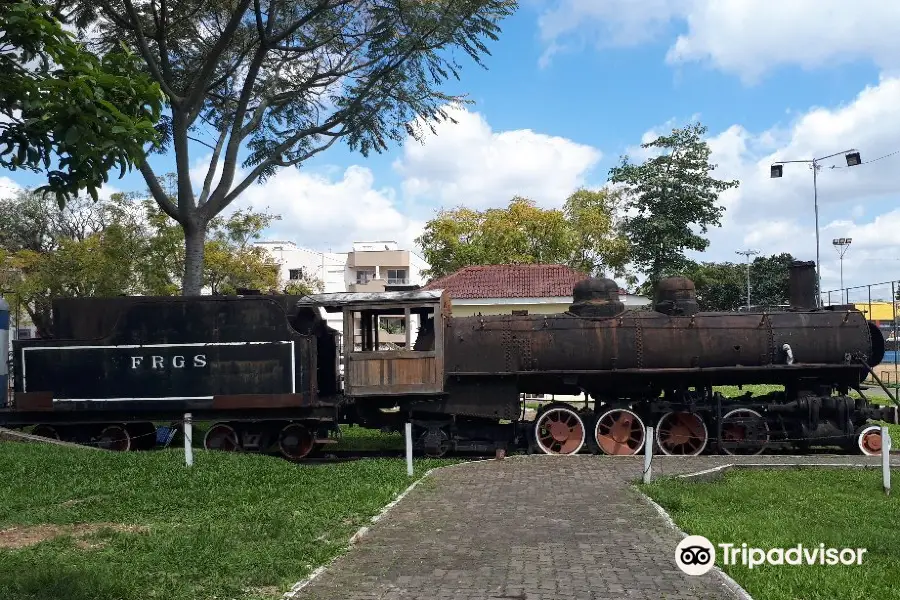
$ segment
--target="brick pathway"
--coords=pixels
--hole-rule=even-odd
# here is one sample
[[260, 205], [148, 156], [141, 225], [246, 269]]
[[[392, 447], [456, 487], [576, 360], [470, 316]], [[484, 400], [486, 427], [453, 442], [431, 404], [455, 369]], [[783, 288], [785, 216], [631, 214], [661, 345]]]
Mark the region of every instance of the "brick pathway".
[[[435, 471], [380, 520], [358, 544], [293, 597], [297, 600], [387, 600], [410, 599], [435, 600], [591, 600], [633, 598], [680, 600], [732, 599], [736, 597], [714, 572], [697, 578], [684, 575], [675, 565], [673, 555], [680, 536], [666, 525], [663, 518], [628, 485], [641, 477], [642, 459], [583, 455], [574, 457], [532, 456], [462, 465]], [[881, 463], [878, 458], [821, 456], [802, 457], [654, 457], [653, 476], [693, 472], [728, 463]]]

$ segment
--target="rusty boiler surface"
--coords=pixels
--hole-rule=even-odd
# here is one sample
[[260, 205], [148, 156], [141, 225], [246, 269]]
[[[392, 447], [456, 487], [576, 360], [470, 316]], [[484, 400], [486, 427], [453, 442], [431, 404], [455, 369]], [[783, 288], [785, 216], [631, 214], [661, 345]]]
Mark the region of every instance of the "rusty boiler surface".
[[770, 316], [774, 344], [779, 351], [785, 343], [791, 346], [794, 360], [799, 362], [828, 363], [842, 362], [848, 354], [852, 358], [864, 355], [871, 366], [883, 360], [884, 350], [873, 345], [872, 328], [862, 313], [855, 311], [822, 311], [817, 312], [777, 313]]
[[745, 313], [699, 313], [692, 315], [672, 316], [653, 311], [627, 310], [614, 317], [584, 318], [569, 314], [547, 315], [498, 315], [455, 319], [447, 330], [447, 370], [451, 373], [490, 373], [552, 371], [588, 371], [601, 372], [626, 369], [666, 370], [673, 369], [755, 367], [786, 363], [785, 343], [790, 345], [795, 362], [843, 365], [848, 352], [872, 356], [872, 344], [868, 324], [860, 313], [834, 313], [827, 311], [765, 314]]

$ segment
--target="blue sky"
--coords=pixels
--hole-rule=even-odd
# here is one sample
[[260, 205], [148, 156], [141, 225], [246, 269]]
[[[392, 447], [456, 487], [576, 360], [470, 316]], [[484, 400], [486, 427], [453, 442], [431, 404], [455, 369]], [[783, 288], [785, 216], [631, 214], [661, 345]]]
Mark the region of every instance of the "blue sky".
[[[723, 227], [710, 232], [711, 245], [705, 260], [736, 260], [735, 250], [749, 246], [765, 253], [788, 251], [807, 260], [816, 258], [811, 173], [800, 164], [787, 169], [783, 180], [768, 180], [770, 161], [820, 156], [856, 146], [866, 161], [900, 150], [900, 123], [895, 108], [900, 102], [900, 38], [900, 5], [864, 0], [853, 5], [805, 0], [777, 4], [779, 11], [763, 10], [748, 0], [646, 0], [523, 0], [518, 14], [504, 22], [500, 41], [492, 44], [486, 72], [466, 59], [461, 81], [449, 83], [447, 91], [466, 94], [476, 103], [460, 113], [461, 124], [441, 126], [438, 136], [421, 145], [411, 140], [385, 154], [366, 158], [337, 146], [296, 170], [284, 171], [264, 185], [251, 187], [234, 207], [266, 208], [283, 216], [269, 234], [317, 249], [346, 250], [354, 239], [395, 239], [408, 247], [437, 207], [464, 204], [480, 208], [503, 205], [515, 194], [531, 197], [544, 206], [558, 206], [579, 186], [601, 186], [621, 153], [633, 153], [642, 140], [698, 117], [707, 126], [718, 177], [741, 179], [740, 189], [722, 198], [727, 210]], [[823, 290], [839, 286], [837, 257], [831, 237], [855, 237], [844, 263], [845, 282], [854, 285], [900, 277], [900, 200], [900, 154], [852, 169], [826, 170], [820, 174], [820, 214]], [[137, 172], [110, 184], [119, 191], [145, 188]], [[206, 149], [198, 145], [191, 159], [201, 180]], [[5, 173], [18, 184], [36, 185], [39, 177]], [[152, 160], [159, 173], [172, 166], [169, 156]]]

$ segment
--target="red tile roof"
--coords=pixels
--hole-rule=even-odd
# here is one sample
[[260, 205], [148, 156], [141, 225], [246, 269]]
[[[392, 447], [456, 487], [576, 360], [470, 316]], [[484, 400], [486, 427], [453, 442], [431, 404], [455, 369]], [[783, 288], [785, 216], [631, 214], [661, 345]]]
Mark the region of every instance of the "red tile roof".
[[427, 290], [444, 289], [452, 299], [572, 297], [574, 284], [589, 277], [565, 265], [543, 264], [525, 264], [521, 265], [487, 265], [466, 267], [454, 273], [432, 281], [422, 288]]

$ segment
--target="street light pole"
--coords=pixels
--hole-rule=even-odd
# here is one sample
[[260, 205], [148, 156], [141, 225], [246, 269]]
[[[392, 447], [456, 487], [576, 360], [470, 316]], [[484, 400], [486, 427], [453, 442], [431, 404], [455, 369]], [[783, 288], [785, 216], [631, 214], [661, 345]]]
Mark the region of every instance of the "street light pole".
[[772, 164], [770, 170], [770, 178], [781, 178], [783, 174], [783, 165], [790, 163], [802, 163], [809, 164], [813, 171], [814, 195], [815, 224], [816, 232], [816, 291], [817, 305], [821, 306], [821, 281], [820, 258], [820, 240], [818, 218], [817, 181], [817, 172], [820, 167], [818, 162], [844, 153], [848, 168], [861, 164], [860, 152], [853, 148], [818, 158], [801, 160], [779, 161]]
[[[837, 238], [833, 240], [833, 244], [839, 252], [840, 260], [840, 282], [842, 294], [844, 294], [843, 271], [843, 257], [852, 242], [852, 238]], [[849, 293], [847, 290], [845, 304], [849, 304]]]
[[750, 257], [759, 254], [759, 251], [750, 249], [746, 250], [742, 250], [736, 251], [736, 254], [745, 255], [747, 259], [746, 275], [747, 283], [747, 303], [748, 313], [751, 309], [751, 297], [750, 274]]

